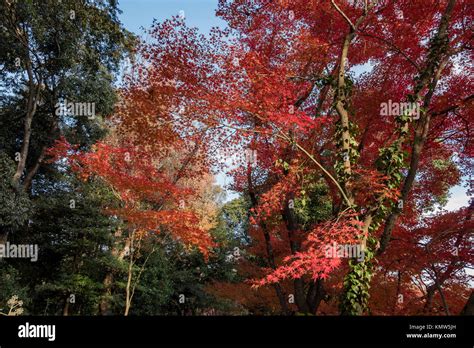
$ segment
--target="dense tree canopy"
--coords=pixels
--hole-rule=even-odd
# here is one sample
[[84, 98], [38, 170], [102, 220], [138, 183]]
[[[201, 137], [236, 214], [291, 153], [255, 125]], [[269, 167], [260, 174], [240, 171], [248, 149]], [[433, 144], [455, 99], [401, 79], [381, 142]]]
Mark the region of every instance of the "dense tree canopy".
[[[227, 23], [227, 28], [213, 28], [207, 37], [178, 16], [152, 25], [145, 40], [137, 39], [120, 26], [116, 2], [53, 2], [49, 8], [36, 1], [3, 1], [1, 6], [0, 59], [2, 82], [0, 113], [2, 147], [0, 154], [0, 225], [3, 242], [38, 244], [40, 251], [37, 265], [18, 260], [1, 261], [0, 308], [15, 294], [24, 300], [24, 310], [34, 314], [175, 314], [179, 315], [248, 314], [384, 315], [459, 314], [472, 294], [474, 204], [454, 211], [443, 210], [453, 186], [472, 181], [473, 151], [472, 5], [468, 0], [420, 1], [220, 0], [216, 14]], [[224, 188], [236, 192], [240, 197], [226, 202], [222, 188], [215, 184], [215, 174], [225, 172], [233, 181]], [[77, 109], [68, 108], [69, 102], [92, 103], [97, 114], [77, 115]], [[117, 85], [113, 79], [124, 56], [132, 63]]]

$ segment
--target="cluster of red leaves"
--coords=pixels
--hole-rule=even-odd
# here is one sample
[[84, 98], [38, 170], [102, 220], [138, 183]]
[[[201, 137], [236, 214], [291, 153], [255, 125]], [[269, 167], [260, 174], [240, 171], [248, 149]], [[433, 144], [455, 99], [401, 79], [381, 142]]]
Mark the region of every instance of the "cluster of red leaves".
[[[274, 162], [292, 145], [274, 135], [278, 130], [290, 135], [307, 149], [327, 168], [331, 168], [337, 158], [332, 141], [335, 129], [320, 120], [336, 121], [331, 115], [331, 94], [318, 105], [318, 98], [327, 93], [326, 87], [316, 86], [314, 96], [290, 113], [288, 107], [308, 94], [310, 79], [331, 74], [331, 67], [337, 66], [342, 40], [347, 33], [347, 22], [327, 0], [277, 2], [239, 0], [233, 1], [221, 0], [218, 12], [229, 24], [239, 38], [232, 54], [241, 58], [238, 66], [226, 65], [227, 75], [235, 77], [229, 85], [231, 98], [226, 103], [229, 120], [235, 128], [253, 126], [256, 133], [240, 133], [245, 137], [252, 136], [258, 153], [266, 153], [253, 171], [253, 181], [265, 182], [258, 173], [265, 173], [266, 185], [259, 197], [259, 205], [252, 212], [257, 216], [252, 222], [256, 224], [264, 222], [276, 231], [282, 230], [279, 224], [272, 224], [285, 202], [286, 193], [293, 191], [296, 195], [300, 187], [291, 181], [291, 177], [275, 173]], [[370, 64], [369, 72], [357, 79], [351, 94], [351, 101], [354, 112], [350, 118], [360, 131], [356, 135], [361, 156], [348, 187], [354, 193], [357, 207], [368, 208], [381, 201], [387, 204], [400, 198], [399, 188], [389, 189], [386, 177], [377, 171], [374, 164], [381, 148], [391, 144], [398, 136], [395, 131], [395, 117], [381, 117], [380, 104], [389, 100], [404, 101], [413, 90], [413, 83], [426, 55], [427, 44], [447, 3], [383, 2], [375, 4], [360, 29], [359, 39], [352, 42], [348, 65], [349, 69], [358, 64]], [[418, 182], [404, 207], [403, 223], [412, 225], [418, 223], [422, 213], [418, 207], [432, 204], [435, 197], [443, 197], [449, 187], [457, 183], [460, 176], [450, 157], [455, 154], [463, 158], [472, 156], [470, 136], [466, 125], [473, 116], [462, 100], [467, 96], [460, 86], [469, 86], [468, 90], [472, 90], [472, 79], [463, 71], [456, 71], [451, 60], [444, 72], [442, 86], [434, 97], [431, 113], [458, 103], [465, 106], [452, 113], [448, 113], [432, 118], [433, 125], [420, 164]], [[456, 4], [450, 29], [450, 44], [454, 50], [470, 41], [469, 32], [463, 23], [468, 12], [467, 1], [462, 1]], [[361, 16], [363, 9], [355, 4], [340, 1], [339, 6], [353, 23]], [[235, 171], [236, 190], [247, 191], [245, 171], [240, 168]], [[293, 151], [291, 158], [297, 158], [306, 165], [306, 173], [314, 169], [309, 161], [301, 161], [301, 154]], [[410, 149], [407, 145], [404, 149], [410, 157]], [[466, 56], [459, 55], [456, 59], [466, 60]], [[269, 148], [273, 150], [273, 155], [266, 155]], [[326, 152], [331, 155], [323, 157], [318, 155]], [[234, 110], [249, 111], [239, 113]]]
[[[161, 170], [150, 164], [155, 160], [161, 162], [198, 144], [207, 155], [220, 153], [210, 159], [197, 156], [192, 165], [201, 169], [184, 171], [188, 178], [220, 162], [234, 162], [234, 157], [244, 158], [246, 144], [259, 155], [250, 172], [245, 162], [233, 170], [234, 189], [245, 194], [253, 188], [259, 201], [252, 211], [252, 225], [268, 227], [277, 265], [285, 263], [254, 284], [258, 286], [310, 275], [314, 279], [336, 273], [341, 259], [325, 257], [324, 246], [332, 243], [349, 244], [357, 242], [361, 224], [351, 215], [318, 224], [309, 231], [289, 231], [282, 221], [282, 214], [289, 197], [297, 197], [303, 186], [301, 177], [326, 180], [334, 208], [340, 204], [340, 195], [333, 182], [291, 142], [297, 142], [335, 177], [334, 166], [340, 157], [335, 142], [334, 87], [342, 44], [349, 30], [348, 19], [354, 24], [363, 12], [362, 2], [335, 1], [348, 18], [343, 17], [330, 1], [316, 0], [273, 1], [220, 0], [218, 13], [228, 24], [230, 29], [221, 31], [216, 29], [206, 38], [177, 18], [154, 24], [150, 31], [150, 40], [141, 45], [139, 52], [142, 61], [126, 79], [130, 86], [123, 91], [125, 106], [114, 117], [123, 141], [118, 145], [100, 144], [90, 153], [84, 154], [66, 143], [58, 143], [54, 151], [68, 158], [72, 168], [85, 178], [92, 175], [99, 176], [115, 189], [125, 204], [124, 210], [115, 212], [135, 226], [153, 230], [164, 226], [184, 240], [204, 247], [211, 244], [205, 233], [195, 228], [196, 222], [192, 211], [177, 208], [179, 199], [191, 199], [193, 193], [174, 182], [179, 166], [168, 166]], [[357, 206], [369, 209], [378, 199], [388, 203], [399, 198], [399, 189], [388, 189], [386, 177], [376, 171], [375, 162], [381, 149], [397, 140], [395, 117], [380, 116], [380, 105], [388, 100], [403, 101], [413, 92], [413, 84], [424, 65], [430, 41], [447, 2], [376, 1], [357, 31], [357, 39], [352, 40], [347, 63], [348, 75], [356, 72], [355, 65], [367, 67], [366, 73], [354, 79], [347, 101], [352, 105], [350, 119], [359, 131], [353, 133], [361, 155], [347, 188], [353, 191]], [[474, 114], [468, 106], [474, 80], [466, 69], [456, 69], [471, 60], [472, 29], [466, 24], [471, 16], [469, 1], [459, 0], [452, 13], [449, 31], [450, 50], [460, 52], [448, 61], [428, 111], [432, 114], [429, 135], [420, 161], [415, 185], [404, 206], [404, 215], [394, 230], [394, 239], [383, 260], [387, 273], [400, 271], [407, 272], [404, 294], [414, 296], [413, 280], [433, 264], [440, 267], [453, 261], [447, 253], [456, 239], [438, 237], [453, 226], [465, 239], [469, 227], [458, 225], [455, 214], [424, 221], [422, 207], [430, 206], [462, 177], [472, 173], [472, 136], [469, 129]], [[263, 228], [250, 229], [254, 244], [260, 244], [258, 255], [265, 256]], [[294, 253], [289, 246], [296, 233], [300, 239], [307, 237], [299, 252]], [[462, 243], [460, 268], [468, 265], [472, 257]], [[456, 278], [457, 265], [447, 276], [454, 290], [464, 279]], [[280, 158], [291, 165], [285, 173], [274, 165]], [[262, 267], [247, 273], [257, 278], [262, 276]], [[431, 240], [432, 254], [424, 252], [426, 240]], [[413, 126], [407, 137], [413, 139]], [[459, 158], [459, 166], [451, 159]], [[410, 145], [403, 148], [410, 154]]]
[[268, 284], [275, 283], [288, 278], [294, 279], [309, 275], [315, 280], [318, 278], [326, 279], [332, 271], [341, 265], [341, 259], [337, 253], [333, 253], [332, 257], [328, 257], [327, 249], [334, 245], [349, 245], [356, 244], [360, 236], [362, 223], [356, 219], [355, 215], [351, 214], [347, 214], [336, 221], [326, 222], [316, 226], [308, 235], [307, 239], [303, 246], [303, 251], [298, 252], [287, 257], [283, 260], [286, 264], [279, 267], [260, 280], [254, 281], [254, 286], [257, 287]]
[[284, 180], [279, 181], [275, 184], [267, 191], [260, 196], [259, 205], [251, 209], [252, 214], [250, 220], [251, 224], [257, 225], [261, 222], [271, 220], [276, 215], [280, 215], [282, 211], [286, 208], [285, 205], [290, 204], [294, 204], [294, 202], [288, 202], [288, 194], [292, 192], [297, 192], [301, 181], [296, 171], [297, 170], [291, 170]]
[[351, 189], [354, 194], [356, 205], [362, 207], [367, 207], [373, 204], [377, 204], [376, 199], [380, 202], [385, 202], [396, 201], [400, 194], [399, 189], [390, 189], [387, 185], [388, 177], [381, 173], [375, 170], [365, 169], [354, 169], [352, 177], [347, 186]]
[[[392, 244], [386, 253], [379, 258], [379, 265], [383, 271], [376, 275], [379, 286], [371, 290], [372, 306], [374, 313], [385, 314], [408, 314], [413, 315], [426, 313], [424, 308], [426, 293], [429, 287], [435, 287], [435, 282], [439, 282], [450, 309], [451, 313], [459, 313], [469, 297], [471, 277], [467, 270], [474, 266], [474, 249], [472, 236], [474, 229], [474, 221], [471, 215], [473, 209], [463, 208], [456, 211], [447, 213], [439, 213], [433, 216], [424, 218], [423, 222], [414, 227], [400, 225], [394, 231]], [[441, 298], [438, 291], [434, 297], [434, 304], [430, 310], [431, 313], [445, 313]], [[397, 303], [396, 299], [401, 293], [403, 300]], [[386, 292], [394, 294], [387, 300]]]
[[97, 143], [92, 152], [82, 152], [77, 150], [77, 146], [70, 144], [62, 137], [47, 151], [52, 161], [67, 162], [71, 169], [80, 177], [85, 180], [91, 177], [97, 177], [104, 181], [116, 194], [122, 202], [122, 207], [113, 209], [108, 207], [103, 211], [108, 214], [117, 216], [126, 221], [128, 227], [137, 230], [153, 231], [159, 233], [165, 230], [171, 232], [173, 236], [187, 246], [195, 246], [206, 256], [214, 244], [208, 232], [199, 226], [199, 219], [195, 212], [186, 207], [185, 202], [193, 199], [193, 190], [177, 185], [174, 175], [170, 175], [170, 168], [162, 166], [152, 158], [152, 154], [141, 150], [137, 147], [116, 147], [103, 143]]

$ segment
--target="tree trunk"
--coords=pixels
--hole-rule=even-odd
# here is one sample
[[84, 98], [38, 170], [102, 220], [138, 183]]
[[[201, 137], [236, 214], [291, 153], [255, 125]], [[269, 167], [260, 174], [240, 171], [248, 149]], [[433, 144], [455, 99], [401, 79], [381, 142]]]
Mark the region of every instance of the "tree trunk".
[[309, 308], [309, 312], [313, 314], [316, 314], [320, 304], [322, 300], [324, 300], [326, 296], [326, 291], [324, 287], [324, 280], [320, 278], [319, 277], [316, 281], [311, 283], [309, 289], [307, 293], [307, 304]]
[[[267, 261], [269, 265], [272, 269], [276, 269], [276, 267], [273, 250], [271, 243], [270, 235], [267, 228], [266, 224], [261, 221], [260, 226], [264, 235], [265, 244], [267, 255]], [[289, 314], [289, 310], [287, 301], [285, 295], [281, 286], [279, 283], [275, 283], [272, 288], [274, 288], [282, 310], [282, 314]], [[249, 190], [249, 195], [253, 209], [258, 205], [257, 197], [254, 189], [252, 180], [251, 175], [251, 169], [250, 164], [247, 171], [247, 178]]]
[[111, 296], [111, 286], [113, 282], [113, 274], [112, 272], [108, 272], [105, 277], [103, 282], [104, 290], [104, 294], [103, 294], [99, 304], [99, 311], [100, 315], [106, 316], [111, 314], [110, 311], [110, 305], [109, 300]]
[[474, 316], [474, 291], [472, 291], [469, 298], [460, 314], [461, 315], [465, 315]]
[[[6, 244], [6, 243], [8, 239], [9, 231], [5, 228], [0, 231], [0, 244]], [[2, 260], [1, 258], [0, 261]]]
[[39, 169], [44, 159], [47, 147], [43, 145], [40, 155], [37, 159], [34, 164], [28, 172], [26, 176], [23, 184], [23, 188], [25, 191], [29, 189], [31, 185], [33, 178]]
[[69, 300], [69, 296], [66, 296], [65, 303], [63, 309], [63, 316], [69, 316], [69, 309], [70, 305]]
[[12, 179], [12, 183], [15, 188], [18, 189], [20, 185], [20, 180], [25, 168], [28, 154], [32, 130], [31, 127], [33, 118], [36, 112], [41, 86], [41, 82], [39, 79], [36, 84], [33, 74], [33, 69], [30, 58], [28, 53], [25, 64], [26, 64], [28, 79], [28, 96], [25, 120], [24, 121], [24, 131], [22, 144], [20, 152], [20, 156], [15, 174]]
[[[427, 61], [426, 67], [420, 74], [420, 80], [417, 84], [414, 91], [415, 99], [419, 98], [424, 88], [428, 87], [428, 91], [424, 98], [423, 109], [428, 110], [430, 104], [440, 77], [449, 57], [443, 57], [444, 53], [444, 48], [449, 46], [448, 32], [447, 31], [450, 17], [455, 4], [455, 0], [450, 0], [441, 19], [436, 36], [446, 47], [429, 47], [433, 57]], [[415, 137], [413, 142], [412, 153], [408, 174], [403, 184], [401, 197], [402, 202], [407, 199], [417, 173], [421, 153], [428, 135], [431, 114], [427, 112], [422, 112], [422, 116], [415, 131]], [[401, 212], [400, 210], [394, 210], [388, 217], [385, 224], [384, 230], [380, 239], [380, 247], [377, 253], [380, 254], [384, 252], [387, 247], [391, 237], [391, 233], [395, 225], [397, 219]]]
[[431, 287], [427, 288], [426, 300], [425, 304], [423, 308], [423, 313], [427, 314], [428, 313], [430, 312], [433, 300], [434, 295], [436, 290], [434, 286], [429, 286]]
[[127, 279], [126, 292], [125, 311], [123, 315], [128, 316], [131, 305], [132, 297], [131, 286], [133, 274], [133, 268], [134, 262], [133, 257], [134, 239], [135, 231], [133, 230], [131, 234], [129, 239], [130, 241], [130, 248], [129, 252], [130, 256], [130, 262], [129, 260]]
[[[109, 303], [112, 292], [112, 287], [114, 276], [112, 269], [106, 273], [103, 283], [104, 288], [104, 292], [100, 301], [99, 306], [99, 311], [101, 315], [111, 315], [110, 308], [110, 303]], [[125, 241], [125, 245], [124, 248], [120, 249], [120, 239], [123, 233], [123, 231], [119, 228], [114, 235], [115, 241], [111, 251], [112, 256], [116, 257], [118, 261], [122, 261], [125, 257], [126, 251], [130, 249], [130, 240], [128, 237]]]
[[[283, 218], [286, 224], [287, 230], [290, 243], [290, 248], [293, 255], [299, 251], [299, 245], [295, 239], [295, 235], [298, 230], [298, 226], [296, 221], [296, 217], [294, 213], [294, 209], [290, 206], [290, 202], [294, 202], [294, 194], [291, 192], [286, 201], [285, 208], [283, 212]], [[294, 279], [294, 291], [295, 301], [299, 311], [303, 313], [309, 313], [310, 311], [306, 299], [304, 288], [304, 282], [302, 278]]]

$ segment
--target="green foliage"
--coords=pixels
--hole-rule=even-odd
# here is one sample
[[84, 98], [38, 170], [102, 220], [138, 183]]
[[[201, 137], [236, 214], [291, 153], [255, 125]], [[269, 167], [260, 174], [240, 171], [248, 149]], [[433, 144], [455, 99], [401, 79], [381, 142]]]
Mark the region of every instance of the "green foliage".
[[308, 183], [300, 193], [300, 196], [294, 200], [294, 208], [297, 219], [302, 228], [305, 229], [309, 228], [315, 224], [330, 218], [332, 214], [332, 204], [329, 195], [327, 185], [322, 181], [313, 180], [312, 178], [307, 178], [306, 182]]
[[[118, 19], [118, 5], [116, 1], [33, 0], [29, 1], [0, 1], [0, 89], [0, 184], [0, 234], [11, 242], [23, 244], [39, 244], [39, 257], [37, 262], [8, 259], [1, 261], [3, 284], [15, 283], [19, 289], [0, 289], [0, 304], [4, 304], [12, 294], [18, 294], [30, 314], [61, 314], [70, 295], [74, 294], [75, 302], [69, 304], [69, 314], [97, 314], [99, 301], [104, 292], [103, 283], [106, 272], [123, 270], [123, 264], [111, 252], [114, 241], [113, 235], [120, 221], [104, 214], [104, 207], [116, 204], [115, 198], [107, 188], [95, 182], [80, 182], [63, 168], [43, 161], [34, 178], [31, 188], [26, 190], [14, 190], [11, 183], [17, 165], [15, 161], [24, 138], [25, 107], [30, 96], [35, 95], [36, 112], [32, 121], [32, 132], [26, 164], [26, 173], [34, 167], [46, 149], [62, 134], [72, 143], [80, 144], [84, 150], [106, 135], [102, 117], [110, 115], [117, 100], [114, 77], [123, 58], [130, 53], [135, 43], [135, 38], [122, 27]], [[70, 102], [94, 103], [96, 117], [56, 113], [60, 99]]]
[[342, 296], [340, 304], [341, 313], [344, 315], [364, 315], [368, 308], [370, 284], [374, 271], [374, 266], [373, 264], [375, 255], [374, 250], [376, 239], [370, 236], [367, 240], [367, 247], [364, 252], [364, 258], [362, 261], [356, 260], [349, 260], [349, 271], [344, 278], [343, 285], [344, 291], [342, 292]]
[[[3, 261], [0, 261], [0, 312], [4, 313], [8, 313], [8, 306], [7, 302], [14, 296], [18, 296], [19, 300], [23, 301], [23, 306], [27, 308], [31, 301], [28, 292], [28, 287], [21, 285], [22, 281], [22, 277], [18, 271], [14, 267]], [[22, 314], [29, 314], [26, 310]]]
[[[130, 53], [135, 43], [135, 38], [122, 27], [118, 19], [117, 1], [96, 1], [80, 2], [72, 0], [4, 1], [0, 3], [0, 22], [2, 26], [0, 33], [0, 86], [2, 90], [0, 97], [0, 140], [5, 152], [12, 158], [19, 149], [23, 135], [23, 124], [28, 97], [35, 94], [38, 87], [39, 93], [35, 101], [37, 108], [32, 125], [32, 133], [27, 161], [27, 168], [33, 166], [44, 147], [50, 147], [60, 133], [66, 136], [71, 142], [89, 146], [104, 135], [100, 117], [108, 115], [112, 112], [116, 97], [113, 74], [118, 71], [121, 60]], [[80, 115], [56, 115], [59, 100], [71, 102], [94, 103], [96, 118], [91, 118]], [[35, 72], [31, 76], [27, 75], [30, 67]]]
[[102, 285], [106, 270], [113, 264], [110, 252], [113, 233], [118, 222], [102, 213], [102, 204], [111, 198], [106, 196], [108, 192], [97, 183], [84, 183], [73, 180], [63, 182], [62, 190], [51, 190], [35, 199], [36, 209], [29, 226], [12, 237], [12, 241], [30, 244], [38, 244], [39, 250], [39, 261], [28, 264], [19, 261], [15, 262], [16, 266], [29, 286], [30, 295], [34, 300], [31, 312], [37, 314], [61, 314], [66, 300], [73, 293], [76, 303], [70, 303], [69, 309], [71, 314], [97, 314], [98, 302], [102, 292]]
[[131, 310], [131, 315], [178, 315], [201, 314], [210, 308], [217, 309], [226, 305], [224, 301], [206, 292], [205, 287], [213, 281], [229, 280], [232, 276], [232, 267], [226, 260], [226, 252], [223, 248], [215, 249], [208, 260], [204, 259], [201, 253], [194, 251], [190, 253], [184, 250], [182, 245], [165, 236], [157, 236], [150, 241], [147, 250], [143, 252], [137, 263], [134, 273], [135, 280], [146, 259], [146, 264], [137, 287]]
[[31, 209], [31, 203], [28, 195], [21, 191], [16, 191], [11, 184], [11, 181], [15, 171], [15, 163], [4, 153], [0, 151], [0, 229], [1, 227], [0, 233], [3, 233], [14, 230], [24, 224], [28, 219]]
[[[234, 247], [240, 245], [238, 244], [248, 242], [247, 232], [249, 225], [249, 215], [250, 203], [244, 197], [239, 197], [223, 205], [220, 211], [218, 223], [217, 227], [213, 229], [212, 233], [217, 242], [221, 245], [225, 245], [228, 247]], [[229, 241], [233, 245], [228, 245]]]

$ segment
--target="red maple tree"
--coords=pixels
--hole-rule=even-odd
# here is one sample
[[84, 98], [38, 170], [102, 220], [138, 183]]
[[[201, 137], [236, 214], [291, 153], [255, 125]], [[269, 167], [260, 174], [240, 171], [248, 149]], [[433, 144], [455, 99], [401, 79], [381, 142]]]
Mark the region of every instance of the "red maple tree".
[[[316, 312], [324, 299], [323, 312], [334, 313], [338, 305], [342, 314], [362, 314], [372, 309], [381, 313], [408, 313], [425, 306], [429, 312], [436, 292], [441, 295], [445, 313], [450, 311], [453, 290], [469, 293], [465, 269], [472, 266], [470, 222], [452, 223], [469, 212], [446, 213], [427, 219], [428, 210], [444, 200], [450, 188], [472, 173], [472, 138], [470, 133], [473, 81], [466, 64], [472, 57], [472, 11], [468, 1], [328, 1], [316, 0], [272, 1], [220, 0], [217, 14], [228, 23], [228, 30], [213, 29], [207, 38], [176, 18], [152, 25], [150, 39], [139, 48], [140, 61], [124, 95], [129, 107], [118, 113], [118, 147], [101, 144], [90, 154], [75, 158], [86, 174], [98, 174], [116, 188], [128, 206], [121, 213], [134, 224], [150, 230], [158, 219], [184, 240], [204, 248], [211, 243], [202, 231], [194, 227], [192, 213], [176, 210], [177, 199], [191, 194], [172, 179], [184, 173], [178, 168], [162, 171], [149, 164], [155, 159], [161, 162], [176, 152], [187, 176], [220, 164], [232, 161], [233, 189], [243, 193], [250, 201], [252, 243], [246, 252], [265, 260], [265, 266], [242, 259], [241, 270], [251, 280], [240, 287], [272, 286], [281, 311]], [[324, 255], [324, 248], [331, 243], [357, 245], [364, 253], [364, 259], [346, 261]], [[136, 201], [174, 207], [161, 210], [135, 209]], [[303, 219], [308, 201], [328, 208]], [[370, 286], [382, 279], [392, 291], [389, 302], [382, 301], [383, 285]], [[197, 146], [190, 167], [185, 156]], [[133, 156], [133, 165], [123, 162], [123, 153]], [[453, 259], [451, 249], [457, 242], [460, 254]], [[289, 305], [287, 295], [292, 295], [295, 301]], [[405, 294], [403, 302], [397, 302], [399, 294]], [[416, 303], [408, 311], [403, 304]]]

